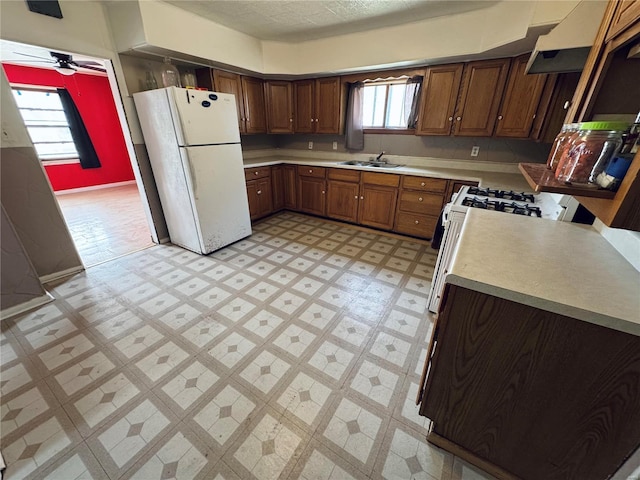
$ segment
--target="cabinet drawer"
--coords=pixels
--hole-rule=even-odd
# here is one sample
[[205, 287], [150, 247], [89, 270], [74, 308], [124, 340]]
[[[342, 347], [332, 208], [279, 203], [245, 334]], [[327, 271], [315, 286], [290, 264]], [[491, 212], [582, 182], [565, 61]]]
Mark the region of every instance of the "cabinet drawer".
[[400, 195], [399, 206], [400, 211], [438, 216], [442, 207], [443, 199], [443, 195], [423, 192], [407, 191], [402, 191]]
[[378, 185], [385, 186], [397, 187], [399, 184], [399, 175], [366, 172], [362, 172], [362, 179], [364, 184]]
[[402, 212], [398, 212], [396, 219], [396, 227], [394, 231], [423, 238], [432, 238], [437, 223], [438, 217], [433, 216]]
[[245, 168], [245, 176], [246, 180], [251, 180], [261, 178], [270, 177], [270, 166], [265, 166], [267, 167]]
[[426, 177], [404, 176], [402, 186], [406, 189], [443, 193], [445, 192], [447, 185], [447, 179], [439, 179]]
[[326, 171], [326, 167], [319, 167], [299, 165], [297, 166], [298, 176], [304, 176], [321, 178], [325, 178]]
[[355, 170], [334, 168], [330, 168], [327, 175], [330, 180], [339, 180], [341, 181], [358, 183], [360, 180], [360, 171]]

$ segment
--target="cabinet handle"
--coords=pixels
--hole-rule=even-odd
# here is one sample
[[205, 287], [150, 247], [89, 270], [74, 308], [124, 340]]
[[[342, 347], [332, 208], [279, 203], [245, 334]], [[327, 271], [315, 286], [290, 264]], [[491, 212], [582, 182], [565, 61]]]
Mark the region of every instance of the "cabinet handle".
[[293, 120], [294, 119], [290, 118], [290, 122], [293, 122]]
[[418, 198], [419, 202], [422, 202], [424, 200], [422, 199], [424, 198], [420, 197]]
[[257, 193], [259, 195], [263, 192], [260, 190], [258, 190]]
[[258, 171], [255, 171], [254, 174], [255, 175], [257, 176], [259, 173]]
[[319, 121], [316, 117], [315, 121], [318, 122]]
[[356, 201], [358, 199], [358, 195], [356, 195], [355, 197]]
[[451, 122], [453, 121], [453, 117], [451, 116], [447, 119]]
[[571, 102], [572, 101], [568, 100], [564, 102], [563, 109], [566, 110], [571, 106]]
[[427, 184], [425, 182], [421, 182], [421, 186], [423, 187]]
[[364, 197], [362, 196], [360, 196], [360, 200], [364, 200]]
[[503, 118], [502, 114], [501, 116], [500, 114], [498, 117], [498, 120], [502, 120]]
[[455, 118], [457, 119], [455, 120], [460, 121], [461, 119], [461, 117], [459, 116]]
[[325, 193], [324, 189], [321, 193], [324, 195]]
[[419, 223], [419, 221], [417, 220], [415, 220], [415, 224], [418, 225]]

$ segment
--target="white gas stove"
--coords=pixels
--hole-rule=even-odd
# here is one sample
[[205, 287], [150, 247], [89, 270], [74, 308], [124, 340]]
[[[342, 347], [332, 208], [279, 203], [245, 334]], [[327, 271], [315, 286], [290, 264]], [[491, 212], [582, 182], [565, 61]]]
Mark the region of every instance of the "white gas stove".
[[463, 186], [459, 192], [453, 194], [451, 202], [444, 207], [443, 218], [444, 231], [432, 281], [428, 304], [428, 309], [435, 313], [438, 309], [446, 275], [452, 262], [465, 215], [469, 208], [480, 208], [500, 212], [506, 215], [519, 215], [531, 217], [533, 222], [541, 218], [545, 219], [570, 221], [573, 216], [577, 203], [572, 198], [557, 194], [545, 193], [536, 194], [492, 189], [469, 186]]

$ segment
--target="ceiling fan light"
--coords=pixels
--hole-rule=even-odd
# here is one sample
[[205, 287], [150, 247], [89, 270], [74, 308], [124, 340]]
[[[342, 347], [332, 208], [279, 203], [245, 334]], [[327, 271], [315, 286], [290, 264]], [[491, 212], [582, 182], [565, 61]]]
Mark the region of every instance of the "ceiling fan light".
[[76, 73], [76, 69], [75, 69], [69, 65], [57, 65], [53, 67], [60, 73], [60, 74], [68, 76], [72, 75]]

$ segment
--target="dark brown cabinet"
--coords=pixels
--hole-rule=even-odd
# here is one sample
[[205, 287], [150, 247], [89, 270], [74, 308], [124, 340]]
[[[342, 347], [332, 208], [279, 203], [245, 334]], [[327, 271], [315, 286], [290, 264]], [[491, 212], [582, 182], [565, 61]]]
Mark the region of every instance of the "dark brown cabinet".
[[271, 178], [262, 178], [257, 180], [251, 180], [246, 183], [249, 204], [250, 218], [253, 220], [263, 217], [272, 213], [273, 212], [272, 193]]
[[337, 169], [333, 168], [328, 170], [327, 195], [327, 200], [326, 213], [327, 217], [352, 223], [358, 223], [358, 212], [360, 193], [360, 172], [353, 170]]
[[530, 55], [526, 54], [515, 58], [512, 61], [505, 93], [498, 111], [497, 122], [495, 129], [495, 136], [500, 137], [526, 138], [530, 135], [547, 76], [543, 74], [536, 74], [526, 75], [525, 70]]
[[297, 170], [295, 165], [282, 165], [283, 181], [283, 186], [284, 208], [292, 210], [298, 210], [297, 185]]
[[212, 70], [213, 74], [213, 85], [212, 90], [223, 93], [227, 93], [235, 95], [237, 107], [239, 127], [241, 133], [246, 133], [245, 117], [244, 110], [244, 98], [242, 92], [242, 84], [240, 75], [234, 73], [217, 70]]
[[360, 192], [359, 221], [360, 224], [386, 230], [392, 230], [394, 225], [396, 205], [398, 193], [399, 175], [363, 172], [362, 177], [362, 184]]
[[467, 63], [464, 67], [462, 84], [456, 114], [454, 129], [454, 134], [462, 136], [492, 136], [497, 118], [497, 113], [505, 86], [510, 63], [510, 59], [498, 59], [496, 60], [480, 61]]
[[297, 169], [298, 175], [298, 205], [300, 211], [321, 216], [325, 216], [326, 208], [326, 178], [325, 180], [326, 169], [322, 167], [309, 167], [299, 165]]
[[271, 166], [272, 201], [273, 199], [273, 211], [275, 212], [281, 210], [285, 207], [284, 173], [284, 166], [282, 165]]
[[263, 85], [263, 81], [257, 78], [241, 76], [244, 103], [245, 125], [245, 129], [246, 133], [263, 133], [267, 131], [265, 105]]
[[640, 391], [637, 387], [640, 376], [640, 337], [454, 285], [446, 285], [427, 354], [420, 391], [420, 413], [434, 422], [427, 440], [447, 450], [459, 452], [462, 457], [501, 478], [582, 480], [609, 478], [640, 443]]
[[339, 77], [324, 78], [305, 80], [294, 82], [294, 102], [295, 106], [294, 123], [295, 133], [341, 134], [343, 129], [344, 119], [344, 99], [343, 88]]
[[421, 105], [418, 124], [415, 134], [420, 135], [450, 135], [454, 122], [456, 105], [464, 64], [453, 64], [426, 68], [423, 84]]
[[285, 81], [267, 81], [265, 84], [267, 111], [267, 124], [269, 133], [293, 133], [293, 92], [291, 82]]

